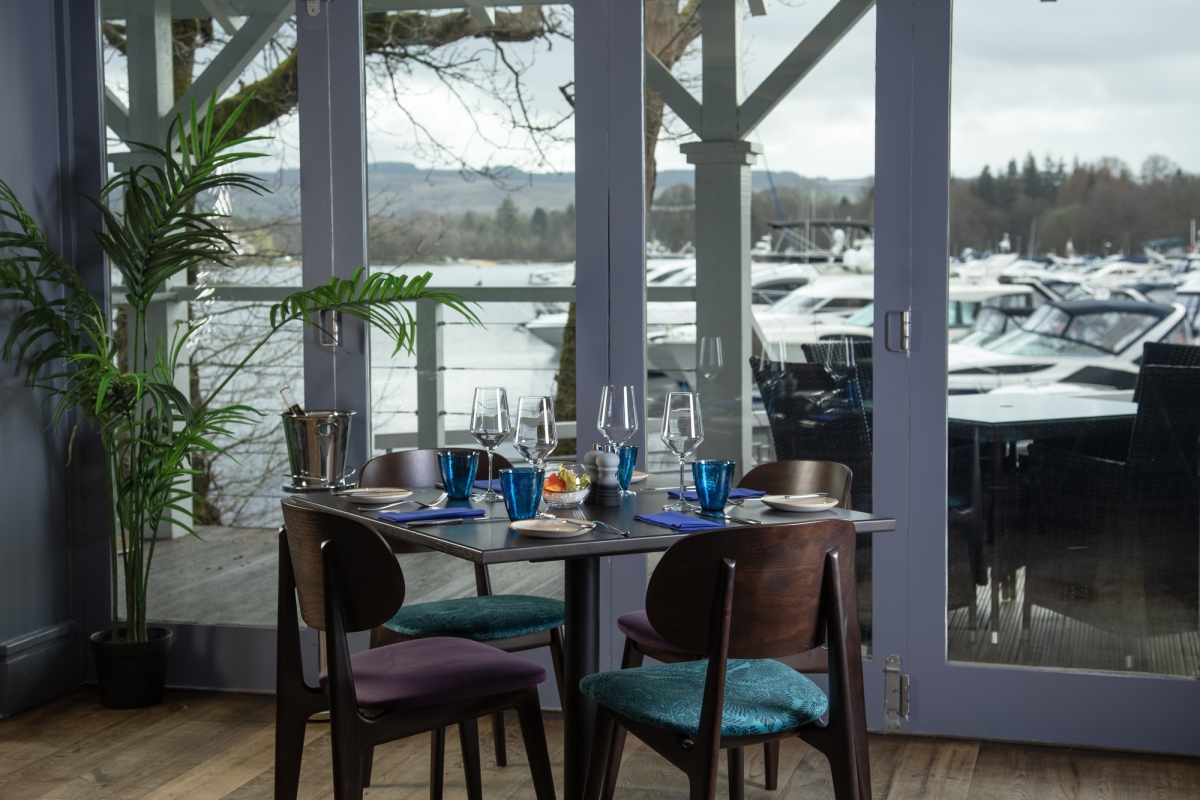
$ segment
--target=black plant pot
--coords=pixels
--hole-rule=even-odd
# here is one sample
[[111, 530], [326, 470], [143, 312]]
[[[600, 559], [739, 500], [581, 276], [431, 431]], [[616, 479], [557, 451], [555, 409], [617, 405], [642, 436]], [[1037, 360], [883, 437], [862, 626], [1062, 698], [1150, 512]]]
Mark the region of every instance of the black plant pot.
[[112, 641], [111, 630], [98, 631], [90, 637], [92, 650], [96, 660], [101, 705], [107, 708], [120, 709], [142, 708], [161, 704], [163, 700], [168, 654], [173, 639], [171, 631], [163, 628], [148, 628], [149, 641], [143, 642]]

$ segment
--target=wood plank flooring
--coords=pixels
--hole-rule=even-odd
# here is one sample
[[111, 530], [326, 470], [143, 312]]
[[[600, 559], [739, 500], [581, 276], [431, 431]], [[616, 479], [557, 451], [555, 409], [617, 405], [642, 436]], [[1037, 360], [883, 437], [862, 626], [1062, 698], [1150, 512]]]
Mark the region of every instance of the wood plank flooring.
[[[274, 698], [267, 696], [171, 691], [164, 706], [138, 711], [112, 711], [99, 708], [94, 689], [87, 688], [0, 722], [0, 796], [8, 800], [119, 798], [126, 800], [247, 800], [273, 797]], [[951, 739], [872, 735], [869, 739], [874, 800], [1080, 800], [1095, 798], [1151, 798], [1169, 800], [1200, 797], [1200, 760]], [[779, 791], [764, 790], [761, 746], [747, 753], [746, 800], [830, 800], [834, 798], [826, 760], [814, 750], [795, 739], [782, 746]], [[429, 737], [422, 735], [376, 748], [373, 786], [366, 797], [411, 800], [428, 797]], [[685, 800], [688, 788], [680, 772], [630, 736], [616, 792], [617, 800]], [[514, 715], [509, 715], [508, 768], [495, 767], [489, 725], [480, 725], [484, 795], [491, 800], [511, 800], [534, 797]], [[333, 797], [328, 723], [309, 723], [299, 800]], [[466, 796], [456, 735], [447, 737], [446, 799], [457, 800]], [[547, 732], [558, 789], [562, 787], [562, 725], [559, 717], [547, 716]]]

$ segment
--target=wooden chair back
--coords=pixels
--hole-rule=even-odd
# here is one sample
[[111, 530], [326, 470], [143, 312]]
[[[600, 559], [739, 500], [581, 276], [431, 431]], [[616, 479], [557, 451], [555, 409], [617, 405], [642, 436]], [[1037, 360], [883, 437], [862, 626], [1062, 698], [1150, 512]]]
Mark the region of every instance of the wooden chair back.
[[[438, 457], [439, 450], [472, 450], [472, 448], [441, 448], [435, 449], [396, 451], [372, 459], [366, 463], [362, 469], [359, 480], [359, 487], [412, 487], [431, 486], [442, 481]], [[512, 467], [511, 463], [505, 458], [497, 454], [494, 458], [494, 477], [498, 477], [500, 469]], [[480, 468], [477, 476], [477, 480], [486, 480], [487, 451], [477, 450], [480, 455]]]
[[851, 521], [834, 519], [784, 526], [748, 526], [694, 534], [669, 547], [653, 573], [647, 591], [647, 612], [651, 626], [673, 645], [686, 652], [715, 656], [714, 649], [720, 643], [714, 608], [720, 599], [723, 564], [732, 561], [737, 570], [733, 592], [727, 656], [731, 658], [763, 659], [788, 656], [813, 649], [825, 641], [825, 621], [822, 616], [827, 554], [836, 550], [843, 569], [852, 577], [856, 534]]
[[825, 492], [829, 497], [837, 499], [839, 507], [851, 508], [851, 487], [853, 475], [851, 468], [837, 462], [808, 460], [785, 460], [762, 464], [746, 473], [738, 484], [739, 488], [758, 490], [771, 494], [799, 494]]
[[307, 626], [323, 631], [327, 629], [325, 606], [324, 549], [328, 543], [336, 543], [336, 556], [331, 566], [344, 596], [343, 610], [346, 632], [372, 629], [388, 621], [402, 605], [405, 594], [403, 573], [389, 546], [382, 536], [365, 524], [349, 517], [304, 507], [294, 500], [282, 502], [288, 548], [302, 617]]

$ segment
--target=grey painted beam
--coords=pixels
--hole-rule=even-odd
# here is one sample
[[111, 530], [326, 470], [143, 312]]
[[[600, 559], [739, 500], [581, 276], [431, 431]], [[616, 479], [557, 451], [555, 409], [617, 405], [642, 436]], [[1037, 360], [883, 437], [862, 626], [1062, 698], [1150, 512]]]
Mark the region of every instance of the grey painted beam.
[[647, 83], [691, 130], [698, 135], [702, 135], [703, 111], [701, 104], [679, 81], [661, 61], [658, 57], [648, 50], [645, 50], [645, 71]]
[[765, 16], [767, 13], [767, 0], [748, 0], [749, 9], [752, 16]]
[[467, 7], [472, 17], [481, 28], [488, 29], [495, 25], [495, 16], [494, 9], [480, 0], [467, 0]]
[[240, 22], [235, 22], [234, 18], [243, 16], [233, 9], [228, 0], [198, 0], [230, 37], [237, 33], [241, 26]]
[[[322, 4], [320, 15], [308, 16], [303, 0], [296, 0], [299, 71], [299, 145], [303, 174], [301, 183], [302, 281], [306, 289], [327, 283], [331, 277], [349, 278], [357, 268], [367, 263], [363, 30], [362, 0], [340, 0]], [[363, 464], [367, 459], [370, 422], [369, 339], [365, 323], [349, 316], [341, 321], [340, 346], [322, 346], [318, 329], [306, 330], [304, 340], [305, 407], [354, 411], [358, 415], [349, 437], [348, 464]]]
[[246, 19], [237, 32], [174, 105], [169, 114], [160, 120], [161, 130], [159, 138], [165, 138], [167, 131], [178, 115], [187, 119], [194, 98], [196, 104], [198, 116], [203, 117], [209, 99], [215, 91], [218, 98], [236, 81], [250, 63], [261, 51], [294, 11], [292, 0], [261, 0], [257, 8]]
[[777, 105], [875, 4], [875, 0], [840, 0], [798, 45], [754, 91], [738, 109], [739, 133], [744, 137], [754, 130]]
[[[370, 12], [424, 10], [460, 10], [468, 7], [468, 0], [364, 0], [364, 10]], [[173, 18], [216, 17], [206, 4], [213, 0], [171, 0], [171, 13]], [[103, 0], [101, 7], [102, 18], [106, 20], [126, 19], [128, 0]], [[232, 17], [249, 15], [256, 8], [257, 0], [217, 0], [227, 9], [226, 14]], [[502, 3], [481, 2], [481, 6], [486, 8], [505, 7]], [[573, 5], [573, 2], [553, 2], [542, 5]]]
[[126, 19], [126, 48], [129, 94], [128, 131], [129, 141], [156, 144], [161, 142], [159, 122], [172, 106], [173, 99], [172, 70], [172, 40], [170, 6], [169, 0], [148, 0], [132, 8]]
[[130, 137], [129, 130], [130, 124], [128, 107], [106, 86], [104, 90], [104, 110], [105, 122], [122, 141], [129, 141]]
[[445, 446], [446, 442], [444, 407], [444, 367], [443, 306], [431, 300], [418, 300], [416, 318], [417, 323], [416, 342], [418, 421], [417, 446], [423, 449], [433, 449]]
[[[166, 292], [156, 293], [151, 299], [155, 302], [194, 302], [204, 299], [220, 302], [277, 303], [296, 291], [296, 287], [231, 285], [227, 286], [177, 286]], [[488, 303], [540, 302], [574, 302], [577, 290], [570, 286], [471, 287], [437, 286], [433, 288], [450, 291], [471, 302]], [[697, 289], [692, 286], [652, 286], [646, 288], [646, 300], [650, 302], [695, 302]], [[113, 305], [126, 304], [125, 294], [118, 288], [113, 288]]]

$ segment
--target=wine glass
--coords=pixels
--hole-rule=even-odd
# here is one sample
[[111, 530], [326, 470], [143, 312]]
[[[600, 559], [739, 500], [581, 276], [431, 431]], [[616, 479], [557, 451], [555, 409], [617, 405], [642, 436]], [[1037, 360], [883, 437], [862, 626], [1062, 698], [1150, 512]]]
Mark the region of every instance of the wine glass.
[[546, 396], [538, 397], [519, 397], [516, 433], [514, 439], [514, 446], [526, 461], [535, 468], [541, 468], [547, 458], [557, 446], [557, 437], [552, 398]]
[[628, 442], [638, 430], [638, 418], [635, 386], [623, 386], [607, 385], [603, 388], [597, 424], [598, 429], [615, 451]]
[[679, 460], [680, 480], [680, 494], [678, 502], [664, 506], [662, 510], [677, 511], [691, 510], [693, 507], [684, 498], [686, 487], [684, 479], [685, 460], [703, 440], [702, 420], [697, 395], [691, 392], [672, 392], [668, 394], [664, 408], [660, 438], [671, 452], [675, 453]]
[[496, 502], [502, 498], [493, 489], [493, 460], [495, 451], [511, 431], [511, 426], [507, 401], [506, 390], [500, 387], [479, 387], [475, 389], [470, 428], [471, 435], [486, 449], [488, 456], [488, 488], [482, 499], [488, 502]]
[[709, 381], [716, 377], [723, 365], [722, 339], [718, 336], [706, 336], [700, 338], [697, 365], [698, 375]]

